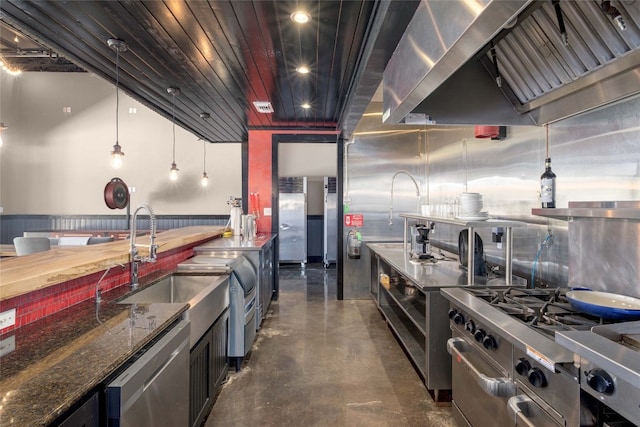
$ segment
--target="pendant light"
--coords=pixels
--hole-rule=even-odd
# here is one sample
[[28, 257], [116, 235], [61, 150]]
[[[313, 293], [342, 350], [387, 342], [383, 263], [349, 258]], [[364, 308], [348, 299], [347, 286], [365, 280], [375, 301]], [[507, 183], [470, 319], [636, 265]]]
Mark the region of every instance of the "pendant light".
[[203, 140], [203, 174], [201, 180], [201, 186], [203, 187], [207, 187], [208, 185], [208, 176], [206, 172], [206, 140]]
[[167, 92], [172, 95], [172, 115], [173, 137], [173, 158], [170, 170], [170, 178], [172, 181], [176, 181], [178, 177], [178, 173], [179, 169], [177, 167], [175, 160], [175, 141], [176, 143], [175, 134], [175, 97], [180, 94], [180, 88], [172, 87], [167, 88]]
[[3, 123], [5, 122], [0, 122], [0, 147], [4, 146], [3, 145], [2, 132], [9, 128], [8, 127], [8, 126]]
[[116, 60], [115, 64], [116, 76], [116, 141], [111, 152], [111, 164], [114, 169], [120, 169], [122, 165], [124, 153], [121, 149], [118, 139], [119, 135], [119, 53], [127, 50], [127, 44], [122, 40], [112, 38], [107, 40], [107, 43], [109, 47], [116, 51]]
[[[203, 139], [203, 174], [201, 180], [201, 186], [203, 187], [207, 187], [208, 185], [208, 176], [206, 172], [206, 141], [207, 140]], [[205, 120], [209, 118], [210, 114], [206, 112], [202, 112], [201, 114], [200, 112], [200, 117]]]

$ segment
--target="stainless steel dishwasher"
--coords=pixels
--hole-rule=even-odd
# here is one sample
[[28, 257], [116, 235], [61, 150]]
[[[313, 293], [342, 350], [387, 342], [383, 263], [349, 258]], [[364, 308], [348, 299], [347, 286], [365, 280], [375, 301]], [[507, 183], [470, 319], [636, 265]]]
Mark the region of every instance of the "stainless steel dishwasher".
[[170, 427], [187, 426], [189, 421], [189, 351], [190, 321], [182, 320], [138, 357], [107, 386], [108, 427], [126, 427], [165, 426]]

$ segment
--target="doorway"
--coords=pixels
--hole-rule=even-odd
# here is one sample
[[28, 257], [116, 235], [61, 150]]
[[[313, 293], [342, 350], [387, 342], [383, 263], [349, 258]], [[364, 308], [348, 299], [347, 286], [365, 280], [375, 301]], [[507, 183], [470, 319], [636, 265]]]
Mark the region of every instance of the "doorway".
[[[312, 234], [320, 240], [310, 245], [319, 249], [319, 253], [309, 252], [309, 259], [323, 261], [324, 253], [323, 231], [324, 205], [324, 178], [328, 176], [335, 177], [337, 207], [342, 203], [341, 197], [342, 139], [336, 134], [273, 134], [272, 139], [272, 172], [273, 206], [279, 206], [278, 178], [282, 176], [301, 176], [306, 177], [312, 194], [318, 194], [319, 201], [309, 208], [307, 217], [311, 225], [319, 224], [321, 232]], [[340, 248], [341, 240], [341, 224], [340, 219], [336, 210], [334, 221], [338, 230], [337, 235], [336, 248]], [[272, 231], [277, 234], [280, 222], [278, 212], [274, 209], [272, 221]], [[338, 280], [337, 299], [342, 299], [342, 276]], [[340, 276], [341, 251], [337, 250], [336, 267]], [[329, 163], [331, 169], [322, 169], [321, 165]]]

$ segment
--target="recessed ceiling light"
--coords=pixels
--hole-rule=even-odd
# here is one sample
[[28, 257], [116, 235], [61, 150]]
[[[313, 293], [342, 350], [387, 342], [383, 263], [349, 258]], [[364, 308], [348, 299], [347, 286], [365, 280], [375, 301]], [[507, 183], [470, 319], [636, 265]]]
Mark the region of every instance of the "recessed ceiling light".
[[294, 23], [303, 24], [308, 22], [311, 20], [311, 16], [308, 12], [300, 10], [292, 13], [290, 17]]
[[308, 74], [310, 71], [309, 67], [305, 66], [300, 66], [296, 68], [296, 71], [301, 74]]
[[304, 109], [310, 109], [311, 107], [312, 106], [308, 103], [304, 103], [300, 106]]

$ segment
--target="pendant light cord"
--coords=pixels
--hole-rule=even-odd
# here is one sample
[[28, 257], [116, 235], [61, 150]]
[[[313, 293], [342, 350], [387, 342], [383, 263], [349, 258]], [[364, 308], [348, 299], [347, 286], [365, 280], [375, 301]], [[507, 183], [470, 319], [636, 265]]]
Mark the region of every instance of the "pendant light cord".
[[172, 95], [173, 99], [172, 108], [172, 114], [173, 132], [173, 163], [175, 163], [175, 115], [175, 90]]
[[206, 140], [203, 139], [203, 174], [206, 173]]
[[116, 50], [116, 104], [116, 144], [120, 143], [119, 142], [119, 50], [117, 47]]

